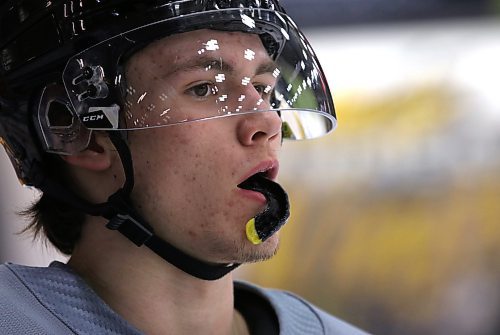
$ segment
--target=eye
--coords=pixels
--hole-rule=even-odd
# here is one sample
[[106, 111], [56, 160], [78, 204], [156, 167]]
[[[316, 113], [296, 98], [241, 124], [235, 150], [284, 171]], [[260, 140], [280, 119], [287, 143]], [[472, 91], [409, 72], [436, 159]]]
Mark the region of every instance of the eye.
[[272, 86], [263, 84], [258, 84], [254, 85], [255, 90], [258, 92], [260, 96], [264, 99], [269, 97], [273, 90]]
[[197, 97], [203, 98], [211, 95], [214, 94], [211, 83], [202, 83], [197, 85], [196, 85], [188, 89], [187, 92]]
[[266, 88], [262, 85], [254, 85], [255, 90], [262, 96], [264, 93], [264, 88]]

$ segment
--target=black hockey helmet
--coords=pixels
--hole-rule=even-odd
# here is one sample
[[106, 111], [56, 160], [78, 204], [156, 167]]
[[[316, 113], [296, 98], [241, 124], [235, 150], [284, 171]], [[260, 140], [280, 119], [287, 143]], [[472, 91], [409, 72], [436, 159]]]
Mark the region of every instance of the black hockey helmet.
[[[275, 87], [269, 87], [273, 94], [271, 109], [279, 111], [284, 121], [284, 138], [300, 139], [318, 137], [334, 129], [336, 124], [334, 107], [327, 83], [312, 49], [305, 38], [277, 1], [267, 0], [148, 0], [144, 1], [122, 0], [11, 1], [3, 2], [0, 13], [0, 138], [13, 162], [19, 177], [26, 184], [33, 185], [33, 162], [39, 160], [41, 150], [63, 154], [71, 154], [86, 149], [93, 129], [118, 130], [165, 126], [187, 121], [182, 112], [168, 110], [168, 117], [150, 117], [154, 113], [162, 113], [170, 108], [164, 106], [127, 122], [125, 93], [134, 91], [123, 79], [123, 66], [126, 58], [149, 43], [166, 36], [199, 29], [241, 31], [258, 34], [276, 64], [275, 74], [277, 81]], [[198, 120], [263, 110], [257, 107], [252, 110], [235, 110], [219, 104], [218, 108], [201, 113]], [[213, 100], [229, 98], [220, 87]], [[206, 49], [222, 47], [207, 41]], [[250, 53], [241, 57], [252, 57]]]

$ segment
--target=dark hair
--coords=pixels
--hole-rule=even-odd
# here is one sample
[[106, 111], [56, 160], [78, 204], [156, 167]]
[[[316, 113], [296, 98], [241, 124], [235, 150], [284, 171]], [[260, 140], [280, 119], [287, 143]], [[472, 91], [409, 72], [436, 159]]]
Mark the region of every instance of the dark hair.
[[[29, 224], [24, 228], [22, 232], [31, 232], [35, 238], [39, 237], [43, 234], [60, 252], [69, 255], [73, 252], [75, 245], [80, 238], [81, 232], [85, 217], [84, 213], [61, 201], [43, 192], [41, 197], [26, 209], [19, 214], [29, 219]], [[44, 169], [49, 177], [60, 183], [67, 183], [67, 176], [65, 164], [57, 155], [46, 153], [44, 156]]]

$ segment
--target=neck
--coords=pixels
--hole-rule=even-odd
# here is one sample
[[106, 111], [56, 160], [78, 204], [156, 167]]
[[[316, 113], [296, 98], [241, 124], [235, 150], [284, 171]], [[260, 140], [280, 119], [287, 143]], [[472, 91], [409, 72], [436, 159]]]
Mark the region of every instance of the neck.
[[104, 222], [97, 218], [91, 218], [84, 228], [81, 239], [68, 264], [84, 278], [87, 282], [106, 303], [126, 320], [144, 333], [153, 335], [158, 334], [235, 334], [242, 329], [246, 332], [246, 326], [241, 316], [234, 311], [232, 274], [229, 274], [219, 280], [207, 281], [190, 276], [169, 264], [145, 247], [137, 247], [116, 232], [108, 231], [104, 226]]

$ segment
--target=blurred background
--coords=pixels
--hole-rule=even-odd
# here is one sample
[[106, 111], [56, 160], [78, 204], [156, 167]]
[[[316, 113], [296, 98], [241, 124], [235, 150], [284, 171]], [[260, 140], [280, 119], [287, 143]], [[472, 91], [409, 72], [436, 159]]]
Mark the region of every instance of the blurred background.
[[[285, 142], [279, 181], [288, 189], [292, 203], [292, 218], [282, 231], [282, 243], [278, 255], [271, 261], [242, 267], [236, 274], [238, 278], [298, 293], [324, 309], [375, 334], [423, 334], [486, 335], [500, 334], [500, 145], [500, 0], [283, 0], [290, 14], [303, 29], [316, 51], [326, 73], [334, 96], [339, 122], [337, 130], [330, 137], [308, 142]], [[44, 266], [54, 259], [65, 259], [41, 242], [32, 245], [31, 236], [18, 234], [26, 224], [15, 214], [37, 197], [36, 191], [20, 187], [4, 152], [0, 149], [0, 260]]]

